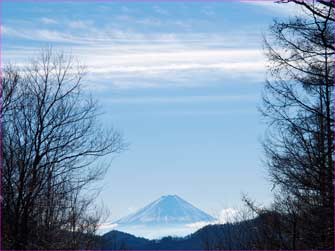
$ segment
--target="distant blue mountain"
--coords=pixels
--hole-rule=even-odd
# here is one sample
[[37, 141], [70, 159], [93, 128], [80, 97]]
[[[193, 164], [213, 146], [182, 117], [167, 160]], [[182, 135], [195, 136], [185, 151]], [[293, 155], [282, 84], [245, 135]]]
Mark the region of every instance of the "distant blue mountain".
[[195, 207], [183, 199], [176, 195], [167, 195], [161, 197], [138, 211], [115, 222], [116, 224], [121, 225], [144, 225], [148, 226], [152, 225], [155, 226], [174, 225], [179, 224], [186, 224], [198, 222], [210, 222], [215, 221], [215, 218]]
[[[117, 226], [112, 229], [151, 239], [155, 239], [170, 235], [179, 237], [188, 235], [188, 234], [192, 233], [204, 225], [214, 222], [216, 219], [176, 195], [167, 195], [161, 197], [138, 211], [128, 216], [122, 218], [112, 224]], [[195, 226], [191, 223], [198, 223], [201, 222], [201, 226], [194, 224]]]

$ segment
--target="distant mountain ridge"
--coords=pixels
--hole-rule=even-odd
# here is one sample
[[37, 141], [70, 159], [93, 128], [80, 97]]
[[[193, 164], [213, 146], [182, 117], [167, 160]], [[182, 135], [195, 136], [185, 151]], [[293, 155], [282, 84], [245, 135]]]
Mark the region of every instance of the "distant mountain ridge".
[[160, 239], [151, 240], [139, 237], [126, 233], [114, 230], [107, 233], [101, 237], [101, 242], [102, 244], [101, 249], [106, 250], [240, 250], [253, 249], [251, 240], [258, 237], [257, 232], [249, 231], [249, 229], [254, 229], [260, 226], [260, 222], [259, 219], [252, 220], [231, 224], [230, 223], [224, 224], [210, 225], [206, 226], [191, 234], [181, 238], [168, 236]]
[[156, 225], [179, 224], [185, 224], [199, 222], [210, 222], [215, 221], [215, 218], [204, 212], [176, 195], [167, 195], [161, 197], [138, 211], [115, 222], [116, 224], [121, 225]]

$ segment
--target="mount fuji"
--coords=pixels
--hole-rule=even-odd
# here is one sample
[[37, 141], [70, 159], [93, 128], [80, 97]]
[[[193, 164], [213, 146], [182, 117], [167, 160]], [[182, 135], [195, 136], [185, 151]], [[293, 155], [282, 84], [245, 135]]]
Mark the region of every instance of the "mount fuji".
[[188, 202], [176, 195], [167, 195], [161, 197], [134, 213], [115, 221], [112, 225], [116, 226], [114, 229], [150, 239], [163, 237], [168, 235], [173, 236], [185, 236], [197, 230], [198, 228], [216, 221], [216, 219], [203, 211], [197, 208]]
[[202, 211], [176, 195], [166, 195], [168, 196], [163, 196], [131, 215], [124, 217], [114, 223], [121, 225], [148, 225], [146, 226], [154, 225], [185, 224], [193, 223], [198, 222], [210, 222], [216, 219]]

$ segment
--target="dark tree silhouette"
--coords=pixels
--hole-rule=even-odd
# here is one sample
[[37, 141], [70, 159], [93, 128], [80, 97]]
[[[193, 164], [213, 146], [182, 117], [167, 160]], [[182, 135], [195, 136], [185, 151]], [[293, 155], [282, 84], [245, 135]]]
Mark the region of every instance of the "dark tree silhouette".
[[333, 211], [334, 202], [333, 195], [333, 172], [334, 164], [333, 160], [334, 124], [334, 25], [334, 1], [297, 1], [280, 1], [295, 3], [297, 8], [301, 7], [303, 14], [287, 21], [276, 21], [270, 30], [270, 35], [265, 41], [266, 54], [269, 60], [269, 76], [264, 91], [262, 112], [269, 126], [264, 145], [266, 157], [266, 164], [269, 169], [271, 179], [276, 189], [276, 197], [273, 209], [280, 214], [279, 221], [272, 226], [274, 230], [280, 228], [280, 232], [267, 240], [277, 244], [271, 248], [298, 249], [333, 249]]
[[51, 49], [42, 52], [40, 56], [24, 68], [7, 67], [3, 70], [2, 87], [3, 110], [1, 115], [2, 125], [3, 164], [2, 169], [2, 189], [3, 193], [2, 210], [2, 217], [3, 249], [75, 249], [92, 247], [95, 232], [99, 219], [98, 211], [92, 210], [93, 201], [87, 190], [90, 184], [101, 177], [108, 166], [97, 163], [99, 157], [120, 152], [124, 146], [121, 135], [115, 130], [103, 130], [98, 121], [98, 110], [97, 104], [87, 93], [83, 92], [81, 82], [84, 75], [84, 68], [76, 65], [74, 60], [61, 54], [53, 54]]

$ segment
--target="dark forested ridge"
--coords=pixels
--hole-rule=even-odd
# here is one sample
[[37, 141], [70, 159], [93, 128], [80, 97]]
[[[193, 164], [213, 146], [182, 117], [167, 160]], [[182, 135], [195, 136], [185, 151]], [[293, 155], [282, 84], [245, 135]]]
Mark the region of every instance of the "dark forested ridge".
[[[206, 245], [210, 245], [210, 248], [219, 248], [220, 246], [224, 247], [227, 243], [226, 243], [219, 237], [223, 237], [224, 233], [232, 230], [230, 225], [214, 225], [212, 226], [207, 226], [188, 236], [183, 238], [181, 237], [174, 237], [170, 236], [157, 240], [149, 240], [144, 238], [140, 238], [133, 235], [118, 231], [114, 230], [108, 233], [103, 236], [101, 241], [102, 245], [102, 249], [107, 250], [176, 250], [203, 250]], [[236, 243], [234, 244], [230, 243], [228, 244], [237, 248], [240, 246]]]
[[279, 216], [273, 213], [266, 213], [254, 219], [236, 223], [218, 224], [205, 226], [194, 233], [184, 237], [174, 237], [170, 236], [157, 240], [150, 240], [142, 238], [126, 233], [114, 230], [103, 235], [100, 240], [101, 242], [101, 248], [105, 250], [186, 250], [243, 250], [257, 249], [256, 243], [264, 238], [269, 230], [267, 224], [268, 220], [276, 221]]

